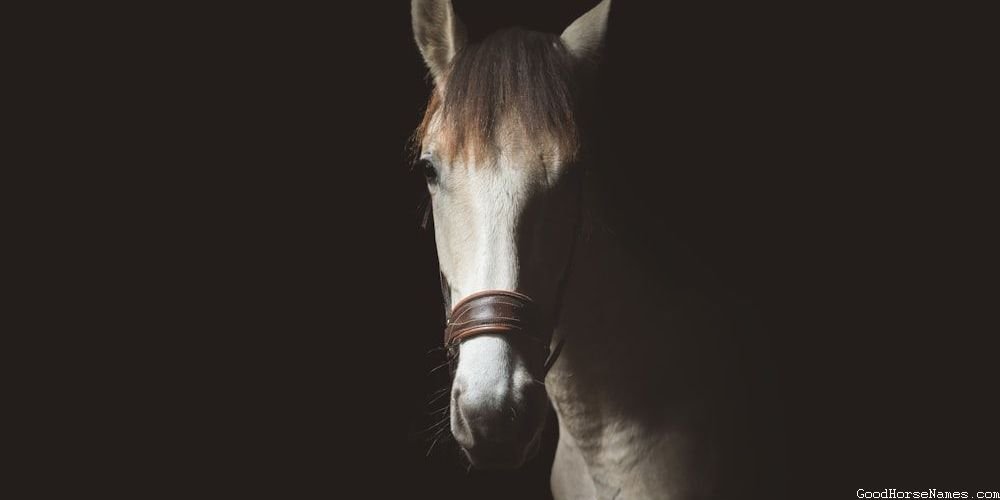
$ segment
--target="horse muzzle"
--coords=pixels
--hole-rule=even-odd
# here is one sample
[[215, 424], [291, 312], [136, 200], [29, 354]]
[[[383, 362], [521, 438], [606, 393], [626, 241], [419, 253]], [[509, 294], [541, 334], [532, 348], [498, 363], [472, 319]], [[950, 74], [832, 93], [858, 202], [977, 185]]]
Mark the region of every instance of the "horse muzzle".
[[445, 343], [455, 355], [461, 344], [477, 337], [490, 336], [495, 338], [471, 341], [463, 349], [462, 357], [471, 356], [465, 363], [474, 363], [466, 368], [458, 368], [452, 390], [452, 432], [472, 463], [479, 468], [516, 468], [535, 453], [547, 409], [544, 385], [537, 382], [543, 375], [543, 361], [548, 355], [551, 330], [535, 302], [524, 294], [508, 291], [491, 290], [474, 294], [459, 302], [453, 309], [445, 333]]

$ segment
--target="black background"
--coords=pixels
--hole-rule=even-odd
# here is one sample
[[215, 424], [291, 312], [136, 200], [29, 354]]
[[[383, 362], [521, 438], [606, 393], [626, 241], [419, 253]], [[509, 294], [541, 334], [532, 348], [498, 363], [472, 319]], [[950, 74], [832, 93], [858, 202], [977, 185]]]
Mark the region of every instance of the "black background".
[[[414, 498], [545, 498], [551, 445], [523, 471], [499, 473], [466, 472], [453, 446], [442, 442], [427, 456], [428, 399], [448, 380], [438, 365], [441, 317], [433, 239], [417, 227], [416, 207], [422, 184], [408, 169], [407, 140], [420, 118], [431, 85], [411, 37], [408, 3], [403, 1], [319, 7], [209, 8], [142, 14], [93, 54], [93, 69], [123, 75], [95, 85], [96, 107], [117, 132], [91, 148], [113, 147], [118, 174], [107, 178], [108, 195], [90, 200], [100, 211], [82, 235], [97, 243], [77, 246], [81, 261], [112, 292], [86, 313], [115, 339], [97, 347], [115, 362], [89, 368], [102, 376], [71, 407], [89, 423], [73, 425], [67, 435], [84, 436], [75, 456], [99, 469], [81, 479], [107, 492], [143, 496], [165, 491], [191, 496]], [[982, 62], [971, 51], [984, 45], [972, 13], [688, 7], [621, 1], [613, 5], [604, 95], [607, 140], [613, 145], [622, 172], [608, 186], [652, 261], [670, 256], [681, 243], [708, 269], [711, 283], [741, 323], [761, 447], [752, 460], [765, 471], [750, 498], [814, 497], [851, 498], [856, 489], [997, 489], [996, 354], [985, 344], [997, 331], [979, 322], [993, 306], [975, 285], [987, 283], [987, 187], [966, 169], [982, 165], [968, 147], [985, 139], [970, 117], [987, 106]], [[456, 2], [474, 39], [509, 24], [558, 33], [592, 2]]]

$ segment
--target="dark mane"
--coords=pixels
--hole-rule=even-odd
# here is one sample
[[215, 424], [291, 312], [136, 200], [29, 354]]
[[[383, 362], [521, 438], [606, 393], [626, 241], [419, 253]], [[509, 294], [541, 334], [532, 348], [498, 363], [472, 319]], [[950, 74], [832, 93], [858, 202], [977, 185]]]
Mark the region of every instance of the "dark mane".
[[578, 133], [571, 57], [557, 35], [512, 28], [493, 34], [481, 42], [463, 47], [455, 56], [445, 78], [446, 92], [439, 87], [434, 89], [423, 120], [414, 137], [418, 151], [434, 116], [440, 114], [442, 139], [438, 153], [448, 158], [473, 156], [480, 159], [492, 157], [497, 152], [501, 120], [515, 120], [512, 131], [533, 141], [545, 140], [559, 148], [560, 156], [570, 158], [576, 154], [578, 147]]

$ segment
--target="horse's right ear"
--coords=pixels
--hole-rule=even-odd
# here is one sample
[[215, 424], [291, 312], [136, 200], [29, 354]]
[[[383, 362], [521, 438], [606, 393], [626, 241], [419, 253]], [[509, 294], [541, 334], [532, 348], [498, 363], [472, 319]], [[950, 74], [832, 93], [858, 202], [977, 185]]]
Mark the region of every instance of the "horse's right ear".
[[451, 0], [411, 0], [411, 11], [414, 36], [418, 47], [435, 80], [440, 84], [451, 60], [466, 42], [466, 32], [464, 26], [455, 14]]
[[560, 34], [562, 41], [577, 60], [591, 64], [596, 63], [602, 55], [607, 28], [611, 0], [602, 0], [599, 4], [578, 18]]

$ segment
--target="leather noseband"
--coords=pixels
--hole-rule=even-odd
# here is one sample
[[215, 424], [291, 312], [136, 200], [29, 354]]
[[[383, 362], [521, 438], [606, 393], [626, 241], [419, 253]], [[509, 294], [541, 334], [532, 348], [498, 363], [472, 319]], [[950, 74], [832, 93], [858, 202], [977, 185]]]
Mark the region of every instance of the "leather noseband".
[[448, 348], [457, 348], [462, 341], [475, 336], [487, 334], [495, 334], [512, 337], [525, 337], [544, 346], [546, 358], [548, 356], [551, 328], [544, 320], [539, 307], [530, 297], [516, 292], [500, 290], [487, 290], [470, 295], [458, 303], [452, 310], [445, 330], [444, 341]]

